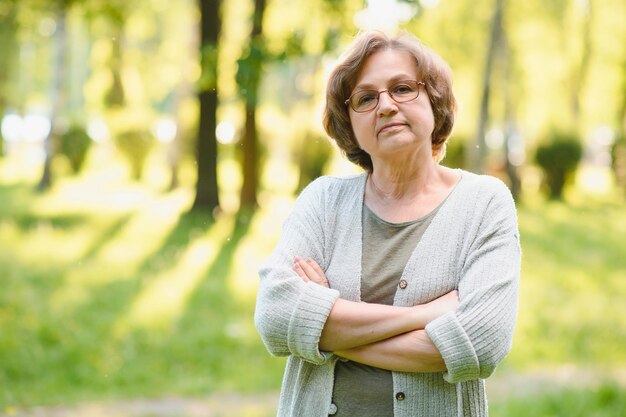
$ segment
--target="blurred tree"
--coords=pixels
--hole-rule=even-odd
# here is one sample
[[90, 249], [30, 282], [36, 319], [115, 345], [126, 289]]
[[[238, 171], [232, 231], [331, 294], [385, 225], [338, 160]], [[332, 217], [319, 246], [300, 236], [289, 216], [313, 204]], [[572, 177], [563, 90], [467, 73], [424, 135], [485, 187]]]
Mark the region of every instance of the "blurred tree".
[[[324, 22], [320, 33], [313, 36], [322, 37], [323, 42], [317, 44], [317, 49], [306, 50], [293, 48], [285, 48], [294, 51], [291, 55], [302, 56], [307, 54], [306, 67], [312, 77], [321, 70], [323, 59], [328, 53], [337, 50], [340, 33], [350, 33], [353, 28], [352, 20], [346, 21], [345, 16], [351, 15], [347, 9], [346, 0], [322, 0], [320, 4], [312, 1], [308, 7], [312, 8], [307, 15], [312, 16], [317, 8], [321, 15], [320, 20]], [[310, 182], [324, 173], [325, 168], [332, 154], [332, 147], [326, 138], [308, 129], [300, 141], [298, 162], [299, 168], [299, 176], [296, 191], [299, 192]], [[302, 41], [298, 42], [292, 40], [290, 44], [302, 45]], [[311, 96], [307, 95], [307, 99], [311, 102]], [[305, 73], [298, 76], [305, 76]]]
[[468, 159], [466, 166], [471, 170], [478, 173], [482, 171], [485, 157], [487, 152], [485, 140], [486, 129], [489, 121], [489, 111], [490, 95], [492, 86], [493, 68], [497, 53], [501, 53], [504, 33], [502, 24], [505, 4], [504, 0], [494, 0], [494, 10], [491, 22], [490, 33], [483, 72], [480, 106], [478, 121], [474, 143], [470, 146], [466, 155]]
[[612, 163], [612, 167], [616, 182], [616, 184], [622, 191], [626, 191], [626, 138], [622, 135], [618, 136], [613, 145], [611, 151]]
[[515, 201], [518, 202], [521, 196], [521, 181], [517, 167], [520, 163], [519, 159], [515, 160], [519, 151], [516, 147], [522, 145], [515, 142], [520, 138], [517, 125], [517, 103], [519, 95], [514, 93], [516, 82], [514, 75], [516, 71], [515, 61], [507, 32], [505, 30], [502, 35], [502, 42], [504, 67], [504, 123], [505, 127], [504, 132], [504, 146], [503, 148], [506, 173], [509, 179], [509, 184], [510, 190]]
[[61, 120], [66, 104], [66, 71], [67, 67], [66, 58], [66, 18], [68, 9], [75, 0], [57, 0], [49, 2], [49, 6], [53, 8], [56, 19], [56, 30], [54, 36], [54, 51], [51, 100], [51, 116], [50, 114], [51, 128], [44, 142], [44, 152], [45, 156], [42, 176], [37, 187], [40, 191], [44, 191], [50, 188], [52, 183], [51, 163], [55, 153], [54, 138], [60, 135], [63, 128]]
[[263, 70], [263, 65], [267, 54], [263, 34], [263, 19], [266, 8], [266, 0], [254, 0], [254, 6], [249, 46], [243, 56], [238, 60], [237, 81], [240, 91], [245, 101], [245, 121], [243, 137], [241, 143], [243, 182], [240, 195], [240, 208], [255, 208], [257, 204], [257, 192], [259, 180], [259, 149], [257, 123], [256, 119], [259, 88]]
[[202, 73], [198, 86], [198, 94], [200, 105], [199, 125], [196, 148], [197, 166], [197, 174], [196, 195], [192, 209], [208, 209], [212, 214], [219, 209], [217, 174], [217, 142], [216, 133], [218, 97], [217, 84], [218, 72], [217, 68], [218, 62], [218, 48], [221, 25], [220, 9], [222, 0], [199, 0], [200, 12], [201, 40], [200, 44]]
[[105, 97], [105, 105], [109, 108], [122, 108], [125, 104], [125, 93], [121, 75], [123, 62], [122, 51], [123, 51], [124, 29], [125, 20], [128, 13], [128, 8], [129, 2], [116, 1], [99, 3], [95, 11], [106, 17], [110, 24], [112, 29], [111, 38], [111, 54], [109, 60], [109, 67], [111, 72], [112, 80], [110, 87]]
[[[5, 112], [11, 94], [10, 90], [11, 80], [16, 65], [18, 44], [16, 39], [17, 29], [16, 19], [17, 9], [17, 5], [16, 0], [2, 0], [0, 3], [0, 55], [3, 59], [0, 59], [0, 123]], [[0, 157], [4, 155], [4, 139], [0, 130]]]
[[593, 5], [593, 0], [581, 0], [582, 11], [583, 15], [583, 26], [581, 34], [582, 40], [580, 61], [576, 64], [572, 65], [572, 86], [570, 90], [570, 101], [572, 122], [578, 125], [579, 130], [581, 128], [580, 124], [581, 118], [580, 105], [582, 92], [584, 88], [592, 57], [592, 39]]
[[621, 94], [619, 106], [617, 114], [617, 134], [613, 145], [611, 154], [612, 160], [612, 166], [616, 180], [616, 184], [623, 190], [626, 191], [626, 42], [624, 45], [624, 54], [622, 58], [621, 69]]
[[299, 174], [298, 183], [296, 191], [299, 193], [313, 180], [322, 175], [332, 152], [332, 148], [327, 138], [312, 132], [308, 132], [304, 136], [303, 146], [299, 154]]

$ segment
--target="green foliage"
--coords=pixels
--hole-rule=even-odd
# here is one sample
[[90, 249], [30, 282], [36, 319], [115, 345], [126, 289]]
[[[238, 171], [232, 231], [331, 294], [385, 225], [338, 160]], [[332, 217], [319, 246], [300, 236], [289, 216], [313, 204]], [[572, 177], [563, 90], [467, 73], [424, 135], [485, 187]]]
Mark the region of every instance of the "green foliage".
[[535, 157], [535, 161], [543, 171], [544, 177], [544, 182], [548, 189], [550, 198], [557, 199], [561, 198], [565, 186], [572, 178], [577, 168], [582, 156], [582, 148], [579, 137], [575, 134], [562, 132], [555, 132], [550, 136], [549, 141], [539, 146], [536, 151]]
[[622, 136], [619, 136], [614, 143], [612, 149], [612, 166], [616, 181], [616, 184], [622, 189], [626, 192], [626, 137]]
[[118, 132], [115, 139], [116, 146], [129, 162], [131, 167], [132, 176], [135, 180], [139, 180], [141, 178], [144, 165], [148, 155], [155, 143], [155, 140], [149, 131], [143, 130], [138, 128], [135, 129]]
[[538, 417], [620, 417], [626, 415], [626, 389], [610, 383], [594, 389], [576, 389], [558, 390], [554, 392], [545, 391], [541, 394], [530, 397], [509, 398], [505, 400], [499, 399], [490, 402], [490, 415], [494, 417], [525, 417], [529, 416]]
[[67, 158], [74, 173], [79, 173], [83, 166], [88, 151], [91, 145], [92, 141], [83, 126], [72, 125], [69, 130], [61, 135], [58, 139], [59, 140], [58, 153], [65, 156]]
[[466, 138], [455, 136], [446, 141], [446, 152], [442, 164], [450, 168], [465, 168], [465, 152], [466, 144], [468, 140]]
[[330, 144], [328, 139], [317, 134], [309, 132], [305, 136], [299, 155], [300, 175], [297, 190], [300, 191], [313, 180], [322, 175], [332, 153], [333, 148]]
[[258, 100], [257, 93], [257, 89], [262, 72], [264, 63], [268, 60], [270, 56], [265, 49], [262, 37], [258, 37], [251, 42], [248, 52], [241, 58], [237, 62], [237, 68], [236, 79], [240, 94], [249, 102], [256, 104]]

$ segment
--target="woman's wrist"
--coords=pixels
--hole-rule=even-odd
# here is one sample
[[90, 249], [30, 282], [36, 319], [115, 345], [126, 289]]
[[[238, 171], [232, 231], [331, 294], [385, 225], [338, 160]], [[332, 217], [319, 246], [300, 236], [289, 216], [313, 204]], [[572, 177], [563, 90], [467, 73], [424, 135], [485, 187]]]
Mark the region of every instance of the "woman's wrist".
[[428, 304], [422, 304], [411, 307], [411, 313], [412, 317], [411, 319], [414, 326], [411, 330], [419, 330], [424, 329], [427, 324], [433, 319], [429, 313], [429, 309]]

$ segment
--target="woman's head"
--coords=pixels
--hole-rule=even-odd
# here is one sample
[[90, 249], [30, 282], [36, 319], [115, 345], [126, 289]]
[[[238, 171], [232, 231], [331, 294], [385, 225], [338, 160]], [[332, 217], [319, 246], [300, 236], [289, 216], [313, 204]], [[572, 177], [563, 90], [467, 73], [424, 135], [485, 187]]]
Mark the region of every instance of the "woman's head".
[[433, 159], [440, 161], [445, 153], [445, 142], [452, 130], [456, 108], [456, 103], [451, 86], [452, 80], [450, 68], [435, 52], [425, 46], [412, 35], [405, 33], [393, 37], [377, 31], [368, 31], [359, 35], [346, 52], [332, 73], [328, 82], [324, 115], [324, 127], [329, 135], [335, 140], [348, 159], [369, 171], [373, 170], [371, 156], [360, 148], [350, 121], [349, 107], [344, 103], [352, 93], [362, 68], [368, 58], [378, 52], [390, 50], [408, 52], [415, 61], [417, 81], [422, 81], [430, 101], [434, 117], [434, 128], [431, 141]]

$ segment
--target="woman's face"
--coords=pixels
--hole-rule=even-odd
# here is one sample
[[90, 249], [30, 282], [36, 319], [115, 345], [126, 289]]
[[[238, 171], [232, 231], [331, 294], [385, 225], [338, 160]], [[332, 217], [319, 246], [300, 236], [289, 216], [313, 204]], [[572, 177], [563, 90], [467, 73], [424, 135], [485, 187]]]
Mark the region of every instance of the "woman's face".
[[[378, 105], [372, 110], [364, 113], [358, 113], [349, 107], [349, 112], [352, 128], [360, 147], [371, 156], [374, 165], [381, 161], [393, 163], [404, 157], [413, 157], [417, 152], [432, 156], [431, 143], [431, 136], [434, 129], [434, 117], [429, 98], [423, 86], [419, 86], [419, 98], [407, 102], [396, 103], [387, 92], [380, 93]], [[382, 91], [388, 89], [399, 81], [408, 80], [422, 81], [417, 76], [414, 58], [408, 52], [399, 50], [383, 50], [375, 53], [366, 59], [357, 78], [355, 87], [351, 94], [362, 89]]]

